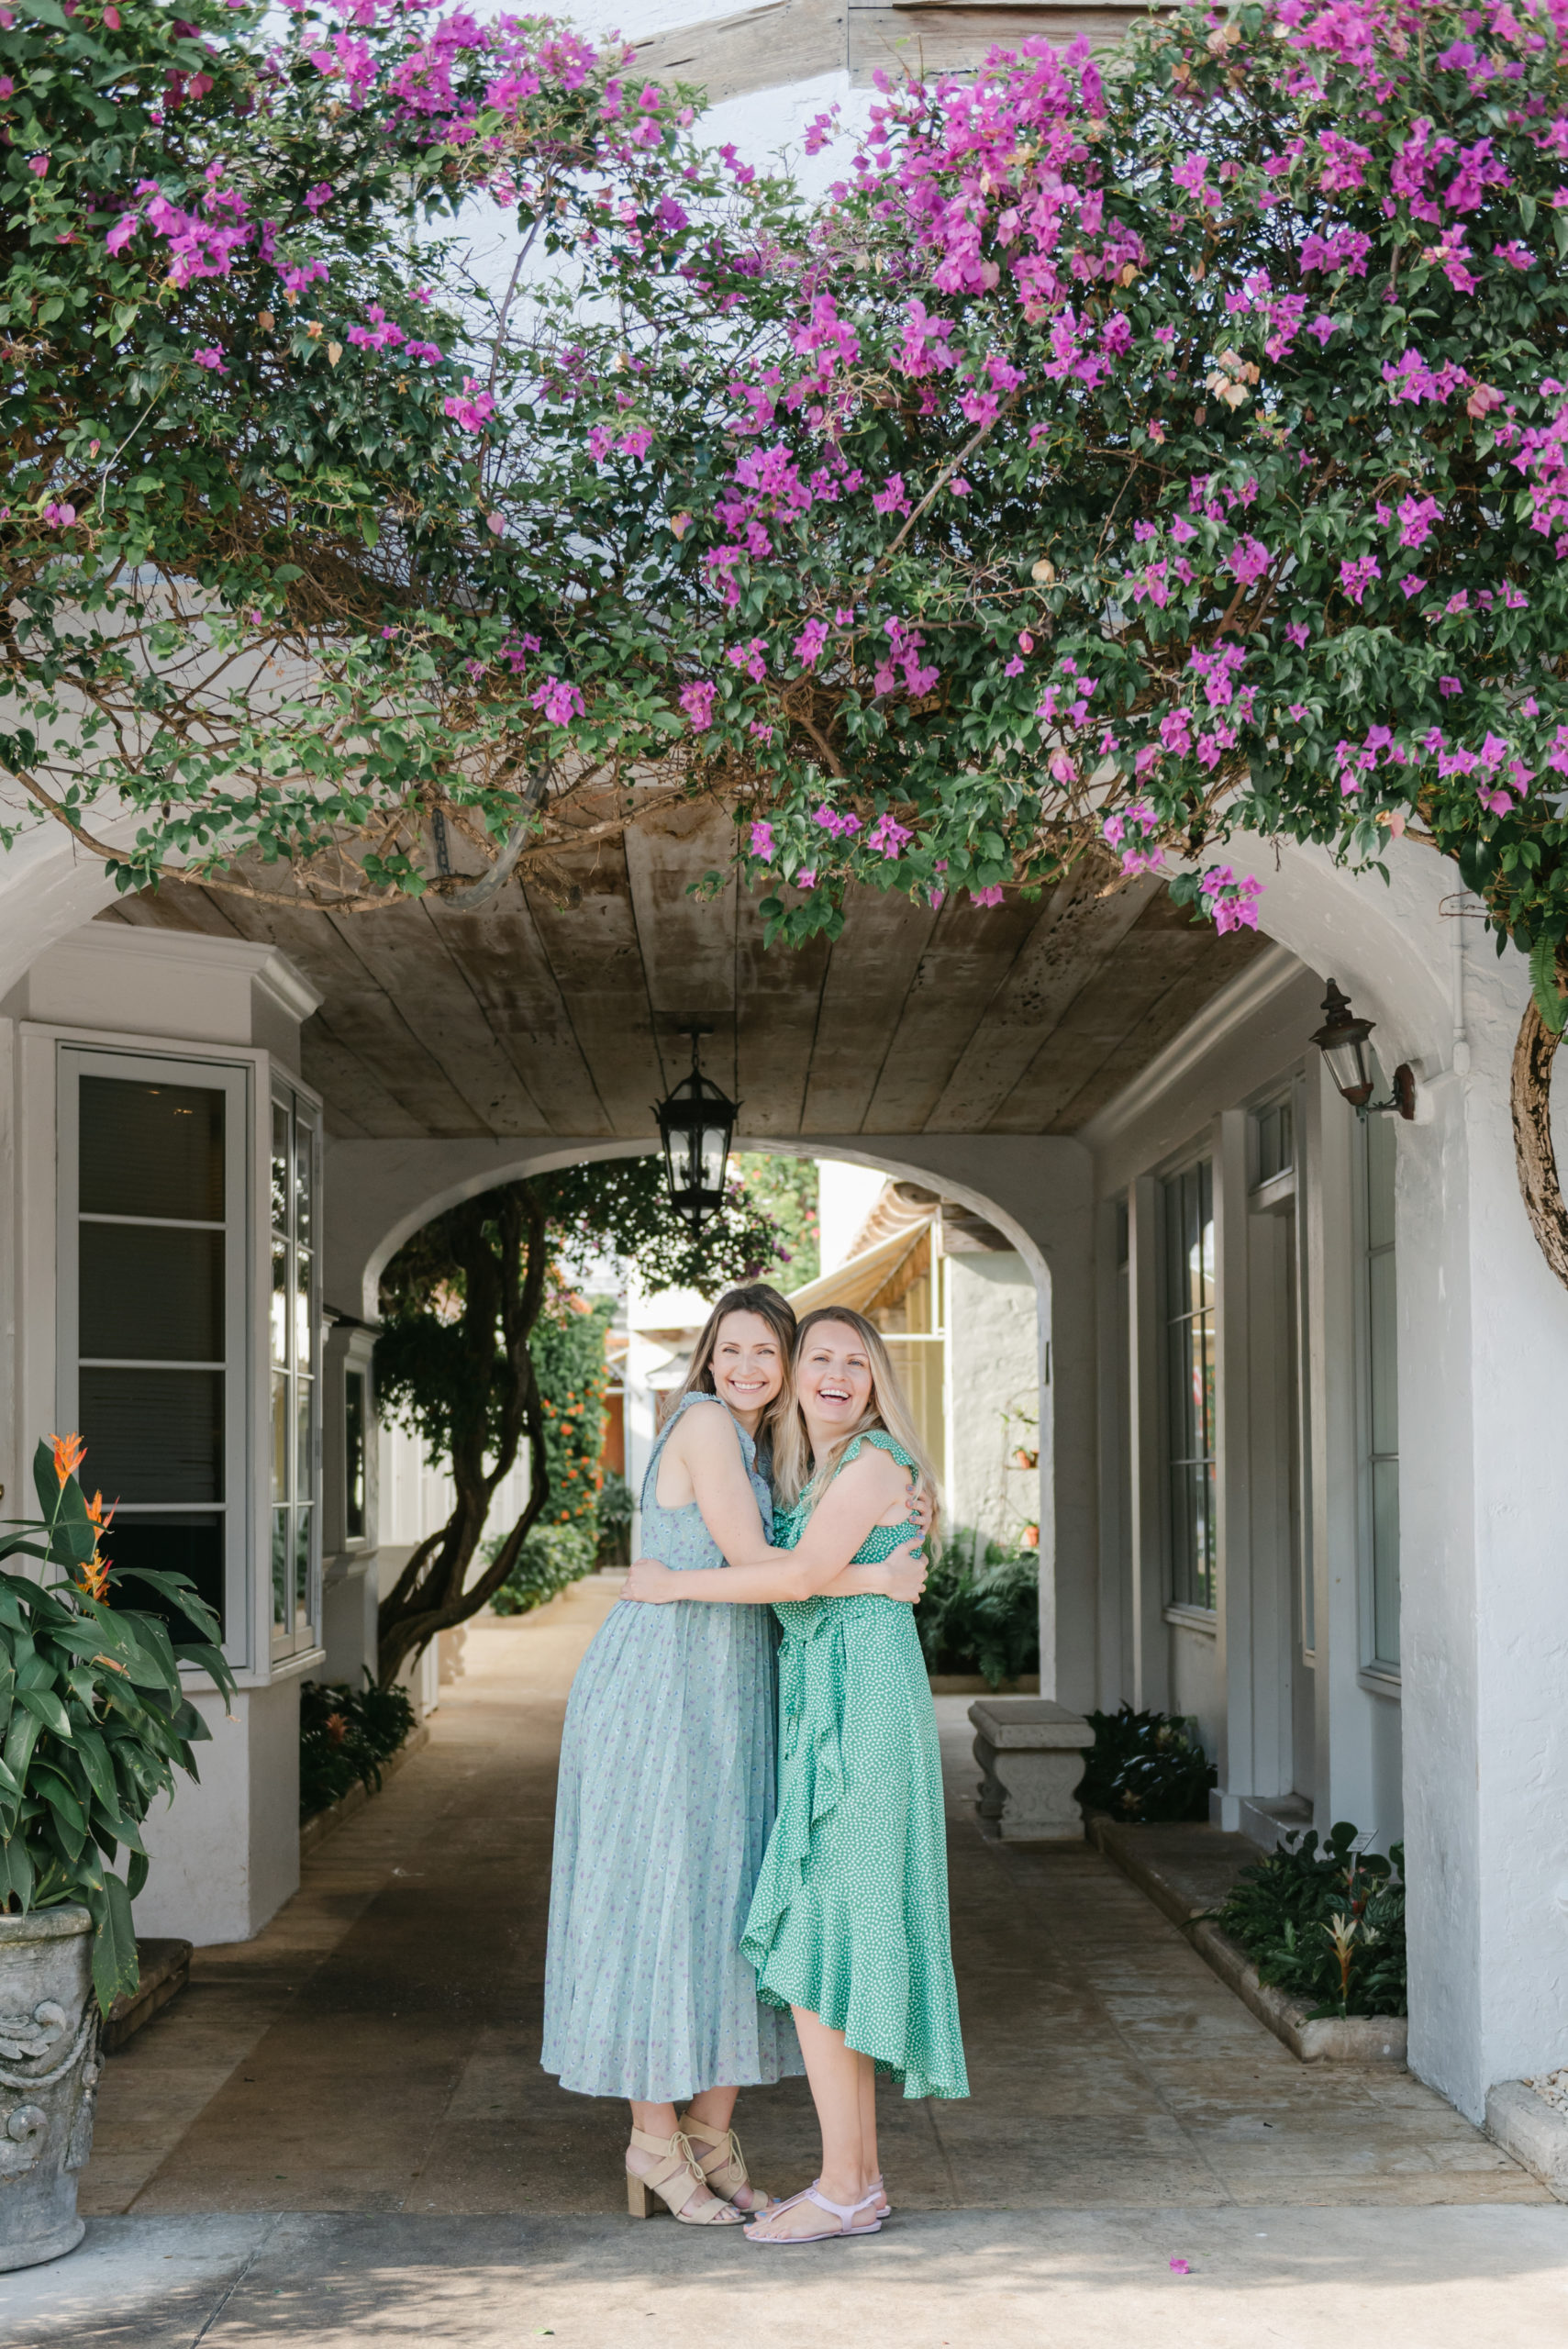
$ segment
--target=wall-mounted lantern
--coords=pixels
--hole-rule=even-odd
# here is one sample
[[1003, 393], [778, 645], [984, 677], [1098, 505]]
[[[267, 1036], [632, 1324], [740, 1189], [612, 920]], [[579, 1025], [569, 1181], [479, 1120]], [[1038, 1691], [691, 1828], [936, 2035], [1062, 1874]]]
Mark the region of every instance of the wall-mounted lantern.
[[714, 1032], [710, 1027], [689, 1022], [680, 1030], [692, 1041], [692, 1070], [655, 1108], [663, 1147], [670, 1202], [695, 1234], [699, 1231], [706, 1219], [721, 1208], [725, 1197], [726, 1169], [738, 1108], [700, 1070], [700, 1039]]
[[1402, 1063], [1394, 1071], [1389, 1099], [1373, 1102], [1373, 1062], [1369, 1041], [1374, 1023], [1353, 1014], [1350, 1001], [1334, 979], [1329, 977], [1322, 1008], [1327, 1018], [1310, 1040], [1322, 1051], [1338, 1090], [1361, 1118], [1391, 1111], [1409, 1121], [1416, 1115], [1416, 1081], [1410, 1065]]

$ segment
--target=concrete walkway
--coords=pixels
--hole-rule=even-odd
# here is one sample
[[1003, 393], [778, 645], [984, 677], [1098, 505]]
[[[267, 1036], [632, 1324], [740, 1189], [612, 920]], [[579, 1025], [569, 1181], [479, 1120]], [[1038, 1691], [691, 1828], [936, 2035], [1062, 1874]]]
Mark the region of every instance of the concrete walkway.
[[[1370, 2326], [1398, 2349], [1562, 2341], [1568, 2320], [1568, 2210], [1407, 2074], [1301, 2067], [1218, 1983], [1173, 1927], [1090, 1849], [999, 1849], [977, 1833], [962, 1700], [945, 1700], [955, 1953], [973, 2096], [966, 2105], [911, 2104], [884, 2090], [884, 2162], [899, 2214], [881, 2238], [788, 2254], [623, 2216], [620, 2109], [563, 2095], [537, 2065], [555, 1746], [570, 1674], [614, 1591], [589, 1584], [531, 1618], [471, 1631], [465, 1678], [446, 1691], [428, 1747], [307, 1859], [302, 1892], [254, 1943], [198, 1952], [191, 1989], [109, 2064], [82, 2208], [95, 2219], [83, 2249], [55, 2266], [0, 2280], [0, 2333], [8, 2343], [369, 2344], [417, 2332], [431, 2343], [720, 2339], [736, 2343], [1099, 2344], [1153, 2320], [1159, 2347], [1329, 2343]], [[816, 2141], [802, 2083], [744, 2096], [737, 2121], [762, 2181], [784, 2191], [810, 2177]]]

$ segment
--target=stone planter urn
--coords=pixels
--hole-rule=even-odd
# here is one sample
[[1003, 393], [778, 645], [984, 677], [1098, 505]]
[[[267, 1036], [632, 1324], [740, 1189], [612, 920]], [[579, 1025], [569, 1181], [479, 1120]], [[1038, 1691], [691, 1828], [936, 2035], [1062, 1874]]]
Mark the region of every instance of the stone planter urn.
[[100, 2073], [98, 2013], [91, 1978], [92, 1920], [86, 1909], [72, 1905], [39, 1910], [25, 1916], [0, 1914], [0, 2273], [54, 2259], [75, 2247], [85, 2232], [76, 2212], [78, 2176], [90, 2151], [95, 2095]]

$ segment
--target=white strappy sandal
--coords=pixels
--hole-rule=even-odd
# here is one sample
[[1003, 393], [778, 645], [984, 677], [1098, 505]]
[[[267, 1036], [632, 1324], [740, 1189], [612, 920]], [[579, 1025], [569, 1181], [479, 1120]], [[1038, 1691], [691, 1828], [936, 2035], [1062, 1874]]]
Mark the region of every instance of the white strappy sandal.
[[[883, 2221], [878, 2206], [884, 2202], [880, 2184], [854, 2205], [840, 2206], [822, 2195], [818, 2179], [810, 2188], [781, 2203], [763, 2215], [770, 2220], [807, 2201], [836, 2219], [839, 2224], [804, 2234], [762, 2232], [753, 2224], [743, 2229], [749, 2241], [772, 2247], [791, 2247], [828, 2240], [839, 2240], [873, 2234], [881, 2231]], [[878, 2213], [867, 2224], [851, 2224], [860, 2212], [877, 2210]]]

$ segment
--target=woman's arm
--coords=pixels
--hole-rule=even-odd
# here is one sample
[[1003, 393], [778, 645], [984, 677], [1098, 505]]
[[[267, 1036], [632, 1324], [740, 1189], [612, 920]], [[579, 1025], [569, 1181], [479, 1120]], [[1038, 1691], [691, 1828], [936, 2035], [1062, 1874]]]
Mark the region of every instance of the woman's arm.
[[[846, 1565], [838, 1576], [820, 1595], [833, 1599], [866, 1595], [882, 1595], [906, 1601], [908, 1596], [905, 1573], [909, 1550], [907, 1543], [883, 1562]], [[918, 1525], [921, 1544], [929, 1537], [935, 1516], [934, 1498], [910, 1469], [903, 1499], [909, 1518]], [[898, 1578], [895, 1586], [888, 1569]]]
[[[835, 1479], [813, 1513], [798, 1547], [792, 1551], [764, 1550], [724, 1568], [673, 1572], [649, 1559], [634, 1561], [623, 1595], [630, 1599], [661, 1604], [673, 1599], [753, 1604], [807, 1598], [828, 1590], [839, 1579], [874, 1526], [906, 1501], [906, 1474], [880, 1449], [869, 1448]], [[873, 1571], [886, 1582], [886, 1595], [914, 1602], [924, 1584], [925, 1567], [911, 1555], [922, 1537], [913, 1533], [897, 1553]], [[704, 1506], [704, 1520], [728, 1558], [736, 1555]], [[692, 1465], [694, 1487], [702, 1495], [695, 1464]]]

